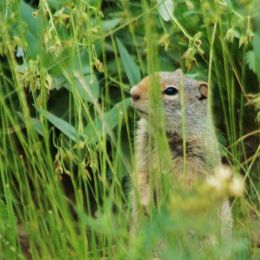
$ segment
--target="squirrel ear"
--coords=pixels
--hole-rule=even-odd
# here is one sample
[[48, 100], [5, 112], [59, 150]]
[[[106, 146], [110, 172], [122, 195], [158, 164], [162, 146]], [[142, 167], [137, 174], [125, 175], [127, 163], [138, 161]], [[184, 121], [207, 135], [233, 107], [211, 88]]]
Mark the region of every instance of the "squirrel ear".
[[198, 99], [201, 100], [207, 99], [208, 95], [208, 86], [206, 82], [200, 82], [199, 85], [199, 89], [200, 97], [199, 95]]
[[183, 76], [183, 72], [182, 69], [178, 68], [180, 69], [175, 70], [174, 73], [175, 74], [181, 76]]

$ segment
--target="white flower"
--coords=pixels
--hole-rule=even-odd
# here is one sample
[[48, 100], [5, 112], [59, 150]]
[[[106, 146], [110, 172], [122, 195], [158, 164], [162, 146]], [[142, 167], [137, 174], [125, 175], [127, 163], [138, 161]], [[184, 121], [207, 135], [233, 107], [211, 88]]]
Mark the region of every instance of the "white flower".
[[215, 169], [214, 174], [215, 172], [216, 179], [217, 177], [220, 181], [225, 182], [231, 179], [233, 174], [231, 168], [227, 166], [226, 166], [221, 165], [216, 168]]
[[221, 181], [215, 176], [209, 176], [206, 180], [207, 184], [212, 188], [217, 191], [218, 191], [218, 192], [223, 190], [223, 185]]
[[229, 191], [232, 196], [239, 197], [243, 196], [244, 191], [245, 187], [245, 185], [243, 179], [240, 177], [237, 176], [233, 178], [229, 186]]

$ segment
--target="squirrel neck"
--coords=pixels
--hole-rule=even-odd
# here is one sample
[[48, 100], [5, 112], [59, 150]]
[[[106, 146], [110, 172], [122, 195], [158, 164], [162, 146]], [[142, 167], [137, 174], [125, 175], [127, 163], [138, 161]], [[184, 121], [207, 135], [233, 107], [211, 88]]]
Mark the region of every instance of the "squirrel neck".
[[[191, 157], [200, 159], [204, 161], [205, 161], [205, 155], [204, 150], [202, 146], [203, 143], [202, 140], [194, 139], [195, 140], [187, 139], [184, 145], [184, 139], [181, 136], [175, 132], [167, 132], [166, 135], [167, 137], [170, 150], [172, 152], [173, 158], [182, 157], [183, 157], [185, 152], [188, 158]], [[186, 149], [186, 151], [183, 150]]]
[[[218, 165], [220, 161], [220, 155], [218, 149], [216, 137], [212, 128], [208, 128], [205, 134], [204, 130], [199, 134], [193, 134], [189, 133], [186, 137], [185, 144], [183, 138], [180, 134], [175, 131], [166, 131], [167, 140], [172, 157], [173, 160], [177, 158], [184, 158], [184, 153], [187, 159], [191, 160], [193, 159], [197, 159], [203, 162], [208, 165], [209, 164], [212, 166]], [[139, 122], [139, 126], [136, 140], [141, 151], [145, 150], [148, 145], [149, 133], [149, 129], [151, 129], [147, 120], [143, 118]], [[153, 145], [153, 141], [151, 144]]]

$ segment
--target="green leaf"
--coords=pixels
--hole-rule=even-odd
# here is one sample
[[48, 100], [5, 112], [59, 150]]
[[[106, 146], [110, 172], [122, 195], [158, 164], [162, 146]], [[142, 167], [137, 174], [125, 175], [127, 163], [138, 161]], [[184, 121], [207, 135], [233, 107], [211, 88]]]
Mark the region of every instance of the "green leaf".
[[59, 89], [63, 87], [67, 89], [70, 92], [76, 88], [82, 98], [87, 102], [93, 103], [98, 98], [99, 94], [99, 83], [94, 73], [90, 74], [91, 72], [89, 67], [89, 63], [88, 58], [86, 54], [78, 53], [76, 51], [75, 55], [68, 58], [54, 66], [50, 71], [53, 77], [51, 89]]
[[166, 22], [170, 20], [170, 14], [172, 14], [174, 9], [173, 4], [173, 0], [157, 0], [158, 7], [158, 11], [163, 20], [166, 21]]
[[128, 52], [122, 43], [118, 38], [116, 38], [117, 44], [122, 62], [123, 63], [123, 67], [127, 75], [129, 81], [131, 85], [132, 86], [136, 85], [140, 80], [141, 78], [141, 74], [139, 68], [134, 61], [134, 59], [130, 56]]
[[253, 72], [257, 72], [256, 71], [255, 56], [254, 51], [250, 50], [252, 51], [248, 51], [246, 54], [246, 61], [251, 71], [252, 70]]
[[78, 139], [78, 135], [76, 129], [70, 124], [64, 120], [47, 111], [41, 110], [42, 114], [46, 117], [46, 119], [64, 134], [72, 140], [75, 141]]
[[68, 74], [73, 73], [73, 71], [79, 71], [84, 74], [90, 74], [89, 62], [88, 53], [86, 52], [83, 53], [78, 51], [71, 53], [71, 51], [67, 49], [65, 49], [62, 55], [54, 60], [49, 68], [48, 68], [50, 73], [55, 76], [60, 76], [64, 71]]
[[88, 126], [84, 129], [83, 133], [87, 136], [87, 139], [89, 144], [93, 144], [99, 140], [104, 134], [109, 134], [114, 127], [116, 127], [124, 116], [128, 107], [129, 107], [130, 103], [130, 99], [126, 99], [118, 103], [109, 111], [101, 115], [92, 122], [90, 122]]
[[260, 35], [256, 34], [254, 38], [252, 43], [253, 47], [253, 50], [248, 51], [246, 54], [246, 61], [249, 67], [257, 76], [259, 81], [260, 81], [260, 47], [259, 49], [260, 43]]
[[39, 53], [42, 45], [41, 42], [41, 35], [43, 30], [43, 26], [44, 26], [43, 20], [39, 13], [38, 17], [33, 16], [34, 9], [23, 1], [21, 1], [20, 4], [20, 12], [21, 20], [26, 23], [27, 27], [27, 31], [26, 32], [25, 37], [29, 46], [27, 54], [30, 58], [35, 58]]
[[49, 6], [52, 8], [56, 9], [56, 10], [61, 8], [63, 7], [71, 1], [68, 0], [47, 0]]
[[[26, 120], [30, 120], [32, 122], [30, 122], [35, 131], [40, 135], [43, 136], [43, 125], [40, 120], [36, 119], [38, 118], [29, 117], [31, 118], [26, 118]], [[20, 119], [21, 119], [24, 123], [25, 119], [22, 113], [18, 112], [17, 113]]]
[[31, 118], [32, 123], [33, 127], [38, 134], [42, 136], [43, 136], [43, 124], [36, 118]]
[[115, 18], [113, 19], [102, 21], [101, 26], [104, 31], [109, 31], [111, 30], [118, 25], [121, 20], [121, 18]]
[[96, 101], [99, 95], [99, 84], [94, 74], [93, 76], [90, 75], [82, 75], [79, 73], [75, 73], [75, 81], [74, 87], [76, 87], [80, 95], [86, 102], [90, 102], [92, 103]]
[[253, 42], [253, 47], [255, 59], [255, 72], [258, 77], [258, 78], [260, 82], [260, 47], [259, 49], [260, 43], [260, 35], [256, 34], [254, 37]]
[[85, 102], [89, 102], [93, 103], [98, 99], [99, 93], [99, 84], [97, 79], [95, 75], [93, 74], [92, 76], [88, 74], [87, 75], [83, 75], [78, 71], [74, 71], [72, 75], [66, 71], [63, 72], [64, 75], [57, 76], [53, 77], [53, 79], [51, 89], [56, 89], [58, 90], [63, 87], [67, 89], [70, 93], [72, 89], [72, 88], [77, 90], [78, 92]]

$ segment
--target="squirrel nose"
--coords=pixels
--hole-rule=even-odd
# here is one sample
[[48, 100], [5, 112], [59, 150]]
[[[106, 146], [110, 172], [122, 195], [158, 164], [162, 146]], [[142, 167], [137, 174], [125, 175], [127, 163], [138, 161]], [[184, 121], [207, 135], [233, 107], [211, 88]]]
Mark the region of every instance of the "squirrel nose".
[[140, 99], [140, 95], [136, 94], [131, 94], [131, 97], [133, 101], [138, 101]]
[[133, 101], [138, 101], [140, 99], [140, 95], [137, 90], [138, 90], [137, 87], [138, 86], [136, 86], [132, 87], [132, 89], [130, 90], [130, 94]]

